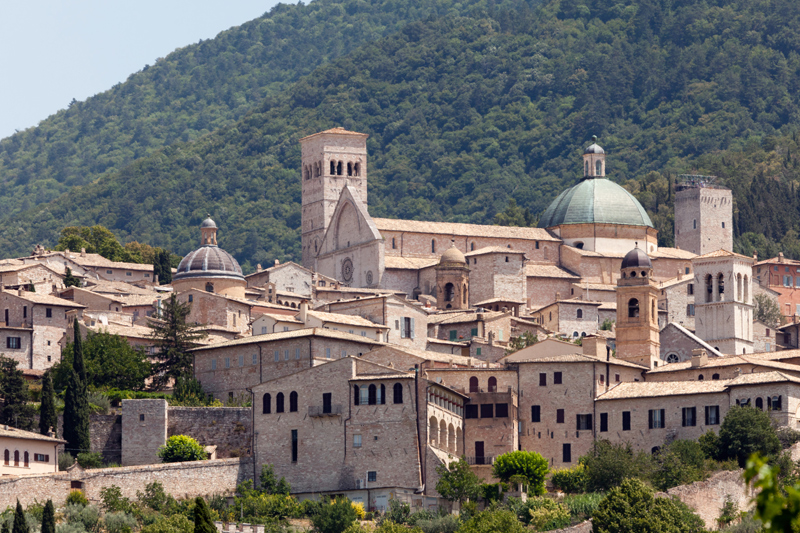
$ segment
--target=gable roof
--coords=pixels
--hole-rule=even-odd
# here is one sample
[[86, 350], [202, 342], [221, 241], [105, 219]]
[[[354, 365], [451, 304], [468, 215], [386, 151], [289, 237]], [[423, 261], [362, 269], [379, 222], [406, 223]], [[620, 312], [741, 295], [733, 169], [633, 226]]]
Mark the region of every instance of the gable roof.
[[544, 264], [528, 263], [525, 267], [525, 272], [527, 277], [563, 278], [568, 279], [581, 280], [580, 276], [577, 275], [566, 269], [555, 264]]
[[494, 253], [501, 254], [512, 254], [525, 255], [525, 252], [518, 250], [510, 248], [506, 248], [499, 246], [489, 246], [465, 253], [465, 257], [477, 256], [482, 255]]
[[380, 231], [393, 231], [445, 235], [449, 237], [455, 236], [478, 237], [491, 237], [530, 240], [561, 242], [559, 238], [553, 237], [547, 230], [540, 228], [469, 224], [460, 223], [374, 218], [375, 224]]
[[608, 391], [598, 396], [596, 401], [624, 399], [649, 398], [698, 394], [721, 393], [726, 391], [729, 381], [719, 380], [708, 380], [698, 381], [689, 381], [645, 382], [624, 382], [616, 385]]
[[355, 238], [360, 238], [359, 232], [366, 236], [364, 240], [353, 242], [351, 246], [382, 239], [381, 235], [368, 211], [358, 192], [348, 184], [342, 189], [329, 225], [325, 232], [324, 236], [321, 243], [319, 256], [322, 256], [336, 251], [337, 247], [333, 241], [336, 235], [338, 228], [338, 222], [341, 215], [344, 210], [348, 205], [353, 207], [356, 211], [357, 216], [360, 221], [358, 230], [353, 230], [352, 236]]
[[312, 310], [308, 310], [307, 315], [313, 318], [315, 318], [325, 323], [330, 323], [343, 324], [361, 327], [370, 328], [389, 329], [388, 326], [376, 323], [356, 315], [349, 315]]
[[55, 443], [66, 443], [65, 440], [40, 434], [11, 427], [12, 426], [6, 426], [0, 425], [0, 437], [30, 440], [45, 441]]
[[19, 290], [20, 291], [3, 291], [13, 296], [18, 297], [33, 303], [38, 304], [58, 306], [73, 308], [84, 308], [87, 306], [47, 294], [38, 293]]
[[368, 337], [352, 334], [341, 331], [324, 328], [304, 328], [292, 331], [271, 333], [260, 335], [255, 335], [192, 349], [191, 352], [205, 351], [206, 350], [248, 345], [299, 338], [312, 337], [317, 337], [356, 342], [364, 344], [377, 345], [385, 345], [386, 343], [382, 341], [378, 341]]
[[409, 257], [393, 256], [387, 254], [384, 260], [386, 270], [387, 269], [410, 270], [417, 270], [436, 266], [439, 262], [438, 258], [423, 258]]
[[391, 351], [400, 352], [414, 358], [422, 360], [444, 363], [450, 363], [468, 367], [472, 361], [472, 358], [454, 354], [447, 354], [439, 352], [433, 352], [425, 350], [421, 350], [411, 347], [392, 344], [387, 345], [375, 348], [369, 352], [365, 353], [360, 357], [363, 359], [368, 357], [376, 352], [382, 352]]
[[708, 354], [717, 357], [722, 357], [726, 356], [684, 327], [674, 322], [670, 322], [664, 329], [669, 327], [673, 327], [696, 343], [702, 346], [706, 350]]

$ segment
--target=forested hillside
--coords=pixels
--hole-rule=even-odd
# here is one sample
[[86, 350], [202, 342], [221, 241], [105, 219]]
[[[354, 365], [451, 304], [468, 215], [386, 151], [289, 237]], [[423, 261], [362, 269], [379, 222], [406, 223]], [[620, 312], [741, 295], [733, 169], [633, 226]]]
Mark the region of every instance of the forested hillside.
[[[723, 176], [734, 190], [737, 203], [737, 232], [765, 231], [768, 239], [779, 242], [787, 231], [800, 229], [794, 130], [800, 123], [795, 96], [800, 88], [800, 38], [793, 29], [800, 26], [800, 5], [792, 0], [715, 2], [640, 0], [615, 4], [575, 0], [553, 1], [540, 5], [522, 0], [508, 0], [485, 8], [479, 16], [443, 16], [412, 22], [393, 35], [366, 43], [275, 93], [235, 123], [191, 142], [178, 142], [89, 185], [76, 188], [55, 201], [22, 214], [0, 231], [0, 245], [7, 254], [24, 253], [33, 242], [55, 242], [61, 226], [103, 224], [126, 240], [134, 239], [183, 254], [197, 245], [196, 226], [208, 211], [221, 226], [220, 243], [248, 268], [275, 259], [299, 258], [299, 137], [336, 125], [370, 134], [370, 210], [373, 215], [487, 223], [513, 199], [538, 214], [560, 190], [575, 183], [581, 174], [580, 155], [590, 135], [597, 134], [608, 155], [607, 173], [633, 190], [654, 216], [664, 245], [672, 242], [670, 179], [691, 170]], [[405, 2], [398, 0], [391, 7], [403, 11]]]

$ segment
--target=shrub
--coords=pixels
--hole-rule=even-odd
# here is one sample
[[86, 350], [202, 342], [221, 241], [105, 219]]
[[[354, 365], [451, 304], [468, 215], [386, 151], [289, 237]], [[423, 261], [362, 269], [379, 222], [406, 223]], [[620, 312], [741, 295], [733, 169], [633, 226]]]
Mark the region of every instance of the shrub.
[[140, 503], [146, 507], [155, 511], [161, 512], [175, 504], [174, 498], [164, 490], [163, 486], [158, 480], [146, 485], [144, 493], [137, 491], [137, 497]]
[[675, 440], [656, 454], [655, 460], [658, 465], [653, 477], [654, 484], [657, 489], [664, 491], [676, 486], [688, 484], [705, 479], [706, 475], [706, 457], [701, 444], [697, 441], [685, 440]]
[[138, 526], [136, 519], [131, 515], [124, 512], [109, 512], [104, 517], [103, 522], [107, 533], [130, 533]]
[[106, 513], [119, 512], [130, 512], [132, 505], [130, 500], [122, 495], [120, 487], [114, 485], [100, 489], [100, 495], [102, 502], [102, 508]]
[[748, 406], [742, 407], [736, 407], [730, 408], [720, 427], [720, 455], [722, 459], [735, 458], [741, 467], [744, 467], [748, 457], [755, 452], [768, 456], [775, 456], [781, 449], [779, 440], [768, 413]]
[[166, 445], [160, 448], [158, 454], [164, 463], [205, 460], [207, 455], [202, 446], [194, 439], [185, 435], [176, 435], [168, 438]]
[[421, 529], [414, 527], [410, 528], [406, 526], [398, 524], [388, 520], [381, 523], [374, 531], [374, 533], [421, 533]]
[[471, 518], [461, 526], [459, 533], [494, 533], [498, 532], [509, 533], [524, 533], [525, 529], [513, 513], [507, 510], [487, 510], [477, 514]]
[[395, 499], [389, 499], [389, 507], [382, 518], [381, 522], [385, 520], [391, 521], [397, 524], [404, 524], [408, 522], [411, 513], [410, 506], [407, 504]]
[[56, 525], [56, 533], [86, 533], [86, 531], [82, 524], [78, 523], [73, 523], [63, 522]]
[[236, 510], [237, 516], [243, 516], [245, 521], [255, 523], [262, 523], [279, 520], [283, 520], [292, 516], [298, 516], [301, 514], [300, 507], [296, 500], [290, 496], [280, 495], [273, 495], [261, 493], [256, 493], [244, 497], [236, 498], [233, 508]]
[[785, 426], [781, 426], [776, 429], [776, 433], [780, 443], [782, 449], [788, 448], [800, 441], [800, 431], [795, 430]]
[[101, 454], [97, 452], [82, 452], [77, 455], [77, 459], [78, 463], [82, 468], [89, 469], [103, 468], [103, 459]]
[[480, 479], [472, 470], [466, 461], [464, 457], [456, 461], [451, 461], [449, 464], [443, 463], [436, 466], [436, 472], [439, 478], [435, 488], [438, 493], [444, 498], [450, 501], [457, 501], [463, 504], [466, 500], [475, 499], [480, 495]]
[[524, 477], [529, 485], [528, 493], [537, 495], [545, 493], [545, 479], [549, 470], [548, 465], [548, 461], [537, 452], [519, 451], [515, 451], [500, 455], [495, 460], [493, 467], [493, 475], [502, 481], [508, 482], [511, 477], [517, 476]]
[[194, 524], [184, 514], [174, 514], [170, 516], [160, 516], [152, 524], [142, 527], [139, 533], [194, 533]]
[[89, 404], [89, 408], [93, 414], [109, 414], [111, 407], [111, 403], [108, 396], [100, 392], [90, 392], [87, 393], [87, 399]]
[[699, 437], [698, 441], [705, 456], [710, 459], [716, 460], [720, 460], [720, 442], [719, 435], [712, 430], [709, 430]]
[[602, 500], [606, 496], [602, 493], [583, 493], [585, 494], [566, 495], [563, 502], [569, 510], [572, 517], [577, 520], [585, 520], [591, 518]]
[[317, 513], [311, 517], [311, 522], [319, 533], [339, 533], [343, 531], [355, 521], [357, 517], [356, 512], [347, 498], [338, 498], [324, 503], [320, 507]]
[[571, 468], [559, 469], [552, 472], [551, 477], [552, 484], [558, 489], [566, 493], [581, 493], [586, 490], [587, 480], [587, 474], [585, 466], [581, 463]]
[[720, 529], [732, 523], [739, 515], [739, 510], [737, 504], [733, 500], [730, 495], [726, 495], [724, 505], [720, 511], [720, 515], [717, 519], [718, 526]]
[[726, 533], [763, 533], [764, 531], [762, 522], [753, 517], [752, 513], [748, 513], [739, 521], [731, 524], [718, 530], [721, 532]]
[[630, 444], [613, 444], [606, 440], [598, 440], [594, 444], [590, 453], [581, 458], [580, 462], [585, 464], [587, 472], [587, 490], [594, 491], [604, 491], [617, 486], [625, 479], [637, 477], [648, 479], [652, 476], [653, 460], [650, 455], [643, 452], [634, 453]]
[[528, 500], [527, 505], [530, 518], [529, 523], [536, 531], [549, 531], [555, 529], [566, 527], [570, 524], [570, 513], [566, 506], [546, 497], [539, 497]]
[[59, 471], [64, 471], [68, 468], [74, 464], [75, 460], [73, 456], [68, 452], [63, 452], [58, 455], [58, 467]]
[[356, 503], [357, 502], [351, 502], [351, 505], [355, 511], [357, 516], [358, 520], [364, 520], [365, 516], [364, 504], [360, 502]]
[[415, 525], [424, 533], [457, 533], [460, 523], [457, 517], [448, 513], [447, 515], [436, 517], [429, 519], [423, 519], [416, 521]]
[[501, 497], [502, 492], [500, 482], [495, 484], [481, 484], [481, 493], [482, 497], [486, 502], [490, 502], [499, 501]]
[[66, 521], [73, 524], [78, 523], [82, 525], [85, 530], [92, 531], [99, 525], [100, 519], [100, 509], [94, 505], [69, 504], [64, 508], [64, 514]]
[[66, 499], [66, 505], [78, 505], [85, 506], [89, 504], [89, 502], [82, 490], [72, 490]]

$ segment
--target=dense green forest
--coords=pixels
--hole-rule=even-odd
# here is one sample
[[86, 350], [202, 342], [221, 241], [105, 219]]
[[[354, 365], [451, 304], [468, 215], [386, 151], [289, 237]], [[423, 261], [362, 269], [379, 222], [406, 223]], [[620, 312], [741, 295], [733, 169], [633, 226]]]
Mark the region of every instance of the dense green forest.
[[[659, 228], [662, 244], [672, 244], [672, 195], [669, 187], [679, 173], [693, 171], [720, 176], [735, 191], [738, 249], [767, 253], [780, 243], [799, 254], [800, 206], [794, 129], [800, 125], [800, 111], [793, 97], [800, 88], [800, 38], [793, 29], [800, 25], [800, 5], [789, 0], [763, 1], [632, 0], [614, 4], [582, 0], [548, 1], [504, 0], [430, 9], [430, 16], [409, 22], [396, 33], [331, 53], [320, 45], [315, 68], [292, 84], [287, 80], [244, 116], [208, 135], [191, 140], [205, 129], [191, 129], [192, 135], [158, 137], [172, 144], [113, 172], [89, 171], [97, 158], [89, 153], [65, 158], [81, 163], [81, 178], [91, 182], [19, 215], [0, 229], [0, 244], [6, 255], [25, 253], [34, 242], [54, 243], [62, 226], [103, 224], [126, 241], [136, 240], [184, 254], [198, 244], [197, 226], [208, 211], [221, 227], [220, 244], [237, 257], [246, 270], [274, 259], [299, 259], [299, 137], [336, 125], [369, 133], [370, 212], [376, 216], [488, 223], [513, 200], [537, 215], [559, 191], [580, 179], [582, 148], [595, 133], [608, 154], [607, 172], [641, 198]], [[8, 151], [16, 136], [3, 141], [0, 171], [5, 181], [27, 160], [32, 166], [55, 144], [47, 142], [18, 156]], [[302, 19], [312, 33], [354, 31], [310, 16], [310, 6], [283, 6], [271, 15]], [[86, 102], [54, 117], [53, 134], [73, 135], [83, 123]], [[107, 94], [130, 91], [129, 108], [155, 98], [152, 84], [143, 90], [130, 82], [160, 66], [162, 61]], [[363, 14], [386, 10], [407, 16], [420, 2], [397, 0], [363, 7]], [[130, 145], [129, 134], [96, 138], [96, 144]], [[169, 119], [176, 132], [192, 121], [188, 112]], [[367, 2], [322, 3], [327, 7], [367, 6]], [[81, 180], [64, 178], [54, 194]], [[118, 166], [146, 151], [118, 157]], [[24, 191], [14, 203], [35, 202]], [[34, 181], [14, 190], [35, 192]], [[230, 110], [213, 127], [237, 115]], [[303, 62], [302, 53], [286, 64]], [[48, 173], [31, 171], [40, 180]]]

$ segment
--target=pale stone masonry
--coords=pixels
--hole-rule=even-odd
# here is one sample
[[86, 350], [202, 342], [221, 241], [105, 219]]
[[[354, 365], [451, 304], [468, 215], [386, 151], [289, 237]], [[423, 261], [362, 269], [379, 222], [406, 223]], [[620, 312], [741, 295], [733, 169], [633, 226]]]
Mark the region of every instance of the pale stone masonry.
[[722, 250], [733, 251], [732, 191], [714, 186], [706, 181], [704, 176], [697, 176], [696, 179], [688, 179], [676, 186], [675, 201], [675, 243], [678, 248], [702, 255], [722, 249]]
[[122, 441], [121, 445], [122, 453], [122, 466], [155, 464], [161, 462], [157, 452], [167, 441], [167, 420], [168, 405], [166, 400], [158, 399], [150, 400], [122, 400]]

